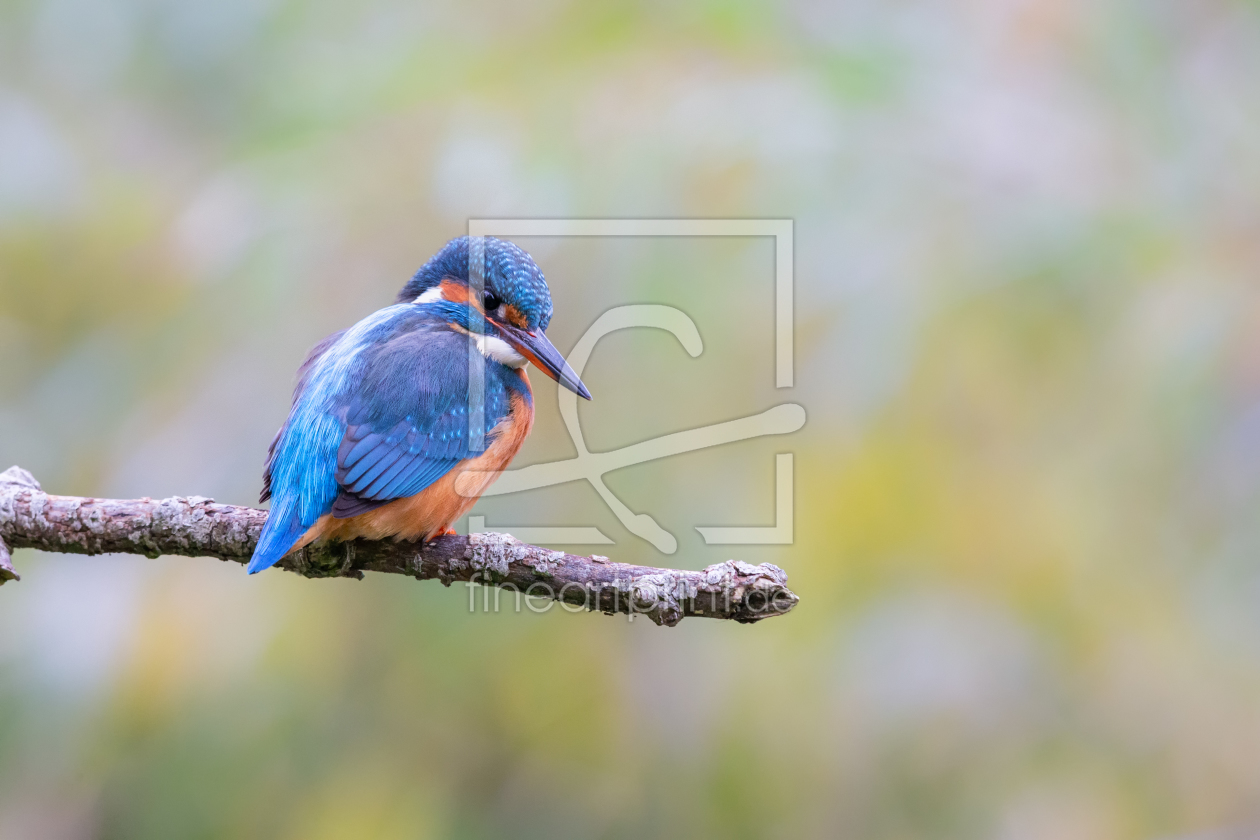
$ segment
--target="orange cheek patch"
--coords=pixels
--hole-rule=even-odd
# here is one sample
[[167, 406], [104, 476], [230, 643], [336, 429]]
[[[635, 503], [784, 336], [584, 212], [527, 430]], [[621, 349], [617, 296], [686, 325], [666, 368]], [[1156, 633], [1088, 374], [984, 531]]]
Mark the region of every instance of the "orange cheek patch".
[[528, 323], [527, 319], [523, 313], [512, 304], [507, 304], [504, 308], [505, 317], [510, 323], [519, 328], [523, 329], [527, 329]]
[[443, 298], [449, 301], [460, 303], [467, 303], [471, 302], [471, 298], [468, 287], [454, 280], [448, 278], [442, 281], [440, 288]]

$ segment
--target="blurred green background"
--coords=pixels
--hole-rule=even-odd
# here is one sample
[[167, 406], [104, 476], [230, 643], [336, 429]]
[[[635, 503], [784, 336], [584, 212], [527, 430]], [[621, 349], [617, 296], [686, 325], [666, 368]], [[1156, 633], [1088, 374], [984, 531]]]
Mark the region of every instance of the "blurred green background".
[[[204, 560], [16, 554], [23, 580], [0, 590], [0, 838], [66, 838], [768, 837], [1070, 839], [1225, 837], [1260, 818], [1260, 3], [1024, 0], [650, 4], [234, 0], [9, 0], [0, 4], [0, 468], [20, 463], [54, 493], [126, 497], [200, 494], [247, 505], [257, 497], [263, 452], [286, 412], [294, 371], [311, 344], [386, 304], [421, 262], [476, 217], [767, 217], [796, 219], [796, 387], [773, 388], [773, 250], [769, 239], [523, 239], [548, 276], [557, 307], [550, 337], [565, 352], [603, 310], [624, 303], [670, 303], [694, 317], [706, 346], [695, 360], [662, 331], [624, 331], [601, 341], [584, 376], [596, 399], [580, 409], [589, 446], [598, 451], [796, 401], [810, 416], [803, 431], [679, 456], [609, 474], [612, 490], [679, 538], [671, 557], [627, 533], [585, 483], [484, 500], [475, 512], [495, 526], [597, 525], [618, 544], [590, 548], [626, 561], [697, 568], [732, 557], [782, 565], [803, 602], [791, 616], [750, 627], [693, 619], [672, 630], [595, 615], [469, 612], [468, 591], [391, 577], [319, 582]], [[772, 524], [775, 452], [796, 453], [794, 546], [705, 547], [695, 526]], [[535, 374], [539, 421], [517, 465], [572, 456], [550, 382]]]

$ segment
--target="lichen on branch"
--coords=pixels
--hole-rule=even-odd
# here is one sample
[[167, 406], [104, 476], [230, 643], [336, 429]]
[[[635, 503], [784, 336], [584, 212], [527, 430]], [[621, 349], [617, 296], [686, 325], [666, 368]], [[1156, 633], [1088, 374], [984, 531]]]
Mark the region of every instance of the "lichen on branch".
[[[399, 574], [450, 584], [459, 581], [497, 586], [533, 598], [546, 598], [608, 614], [642, 614], [660, 625], [673, 626], [689, 615], [751, 623], [790, 611], [800, 599], [787, 587], [787, 573], [770, 563], [755, 565], [732, 560], [697, 571], [666, 569], [617, 563], [600, 556], [579, 556], [526, 544], [507, 534], [483, 533], [464, 536], [444, 536], [426, 544], [386, 541], [314, 544], [284, 558], [277, 567], [309, 577], [362, 577], [364, 571]], [[24, 548], [75, 554], [135, 553], [153, 557], [164, 555], [206, 556], [243, 564], [249, 561], [268, 512], [253, 508], [220, 504], [202, 496], [123, 500], [47, 495], [29, 472], [15, 466], [0, 474], [0, 584], [19, 578], [12, 566], [9, 549]]]

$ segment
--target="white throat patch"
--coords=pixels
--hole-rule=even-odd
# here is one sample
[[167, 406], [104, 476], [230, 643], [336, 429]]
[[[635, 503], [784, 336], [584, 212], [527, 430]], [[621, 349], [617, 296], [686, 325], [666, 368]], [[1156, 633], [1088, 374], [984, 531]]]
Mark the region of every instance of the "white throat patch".
[[519, 368], [527, 363], [527, 359], [513, 348], [506, 342], [495, 336], [476, 336], [476, 343], [479, 350], [486, 357], [503, 365], [513, 368]]

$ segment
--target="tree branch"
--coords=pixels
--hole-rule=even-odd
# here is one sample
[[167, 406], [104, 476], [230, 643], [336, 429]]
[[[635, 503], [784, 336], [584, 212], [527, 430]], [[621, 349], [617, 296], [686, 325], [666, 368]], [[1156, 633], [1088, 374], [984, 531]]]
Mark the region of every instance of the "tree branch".
[[[772, 564], [753, 565], [733, 560], [694, 572], [615, 563], [599, 556], [582, 557], [525, 544], [506, 534], [486, 533], [443, 537], [426, 544], [364, 540], [310, 546], [283, 559], [277, 566], [308, 577], [361, 577], [364, 570], [439, 580], [448, 587], [454, 580], [492, 584], [536, 600], [550, 599], [606, 613], [643, 614], [659, 625], [673, 626], [689, 615], [751, 622], [790, 611], [800, 599], [786, 587], [787, 574]], [[247, 564], [267, 516], [266, 510], [218, 504], [204, 497], [116, 500], [47, 495], [29, 472], [15, 466], [0, 474], [0, 584], [19, 579], [11, 564], [8, 548], [28, 548], [75, 554], [134, 553], [155, 557], [162, 555], [205, 556]]]

